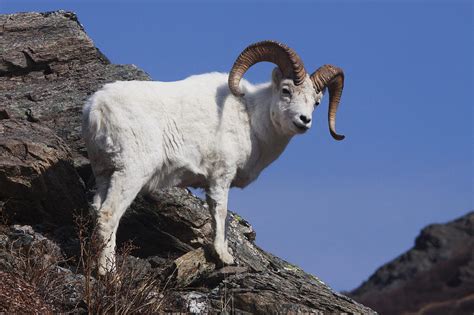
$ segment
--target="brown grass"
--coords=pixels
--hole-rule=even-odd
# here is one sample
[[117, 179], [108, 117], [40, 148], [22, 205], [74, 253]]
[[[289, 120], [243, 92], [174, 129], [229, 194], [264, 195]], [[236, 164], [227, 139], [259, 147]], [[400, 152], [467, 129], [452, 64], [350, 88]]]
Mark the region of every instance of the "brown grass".
[[141, 268], [128, 263], [131, 251], [135, 248], [130, 244], [126, 244], [118, 253], [116, 263], [115, 270], [112, 272], [100, 277], [96, 280], [93, 276], [96, 272], [99, 259], [99, 254], [103, 248], [103, 242], [101, 242], [95, 228], [89, 233], [87, 229], [88, 224], [81, 220], [77, 221], [79, 238], [81, 246], [80, 265], [79, 263], [78, 268], [84, 276], [84, 301], [87, 306], [88, 312], [94, 314], [105, 314], [112, 313], [117, 314], [144, 313], [148, 314], [158, 312], [164, 296], [160, 292], [160, 282], [156, 274], [144, 274]]
[[133, 248], [130, 244], [123, 247], [118, 253], [115, 271], [102, 277], [95, 277], [100, 250], [103, 246], [99, 239], [95, 228], [84, 219], [76, 219], [76, 223], [80, 247], [80, 257], [65, 259], [58, 251], [52, 250], [50, 242], [44, 241], [33, 242], [27, 246], [17, 241], [11, 241], [5, 250], [7, 254], [14, 258], [14, 269], [7, 271], [13, 276], [23, 280], [32, 287], [37, 295], [55, 312], [69, 312], [86, 311], [91, 314], [133, 314], [140, 313], [149, 314], [159, 312], [164, 299], [157, 274], [144, 272], [143, 268], [134, 264], [130, 254]]

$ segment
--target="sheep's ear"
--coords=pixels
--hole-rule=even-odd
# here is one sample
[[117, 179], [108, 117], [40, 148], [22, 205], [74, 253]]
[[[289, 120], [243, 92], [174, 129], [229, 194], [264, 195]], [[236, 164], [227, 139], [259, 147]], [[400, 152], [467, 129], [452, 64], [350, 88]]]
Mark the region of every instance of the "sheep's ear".
[[281, 71], [278, 67], [275, 67], [272, 72], [272, 83], [275, 87], [279, 88], [281, 82], [283, 78], [283, 75]]

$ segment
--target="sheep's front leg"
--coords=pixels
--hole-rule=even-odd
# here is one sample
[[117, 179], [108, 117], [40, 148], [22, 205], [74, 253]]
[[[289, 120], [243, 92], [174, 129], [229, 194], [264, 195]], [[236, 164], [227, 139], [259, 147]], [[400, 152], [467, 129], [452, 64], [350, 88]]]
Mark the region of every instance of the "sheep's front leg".
[[228, 244], [226, 234], [226, 228], [227, 206], [229, 185], [215, 185], [207, 191], [207, 200], [214, 222], [214, 238], [213, 247], [219, 259], [225, 264], [229, 265], [234, 263], [234, 259], [228, 250]]

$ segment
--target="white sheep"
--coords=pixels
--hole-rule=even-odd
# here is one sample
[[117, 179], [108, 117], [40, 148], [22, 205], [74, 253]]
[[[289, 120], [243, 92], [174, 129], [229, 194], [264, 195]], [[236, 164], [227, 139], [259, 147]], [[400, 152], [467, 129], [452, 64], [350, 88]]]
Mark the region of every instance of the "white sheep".
[[[239, 56], [229, 74], [213, 73], [191, 76], [181, 81], [171, 82], [124, 81], [107, 84], [87, 101], [83, 114], [83, 133], [97, 186], [93, 204], [98, 211], [98, 227], [105, 246], [101, 254], [98, 272], [102, 274], [114, 268], [114, 253], [116, 233], [120, 219], [138, 193], [171, 186], [205, 188], [208, 204], [214, 219], [214, 236], [213, 249], [222, 263], [233, 264], [233, 258], [228, 249], [225, 233], [228, 194], [230, 187], [244, 187], [256, 179], [262, 170], [279, 157], [293, 136], [306, 132], [311, 126], [312, 111], [320, 102], [324, 89], [329, 89], [329, 125], [332, 136], [339, 141], [345, 137], [335, 132], [335, 116], [343, 87], [344, 76], [342, 70], [330, 65], [324, 65], [311, 75], [307, 74], [300, 58], [292, 49], [283, 44], [272, 41], [264, 41], [249, 46]], [[243, 75], [252, 65], [265, 60], [279, 65], [273, 70], [271, 82], [257, 85], [241, 80]]]

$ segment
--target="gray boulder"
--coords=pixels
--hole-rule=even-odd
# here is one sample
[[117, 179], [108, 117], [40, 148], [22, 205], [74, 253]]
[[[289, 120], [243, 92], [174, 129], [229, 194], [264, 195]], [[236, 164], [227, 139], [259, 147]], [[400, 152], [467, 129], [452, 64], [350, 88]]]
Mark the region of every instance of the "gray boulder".
[[40, 124], [17, 120], [5, 119], [0, 121], [0, 207], [9, 220], [24, 224], [47, 224], [55, 226], [72, 223], [74, 213], [79, 213], [88, 208], [85, 188], [73, 165], [71, 152], [63, 140], [48, 128]]

